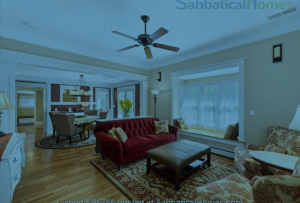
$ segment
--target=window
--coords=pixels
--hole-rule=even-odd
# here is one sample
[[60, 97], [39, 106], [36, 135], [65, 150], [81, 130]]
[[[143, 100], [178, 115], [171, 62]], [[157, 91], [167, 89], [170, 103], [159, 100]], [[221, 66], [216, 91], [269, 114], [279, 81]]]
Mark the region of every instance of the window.
[[135, 86], [133, 85], [134, 86], [130, 86], [118, 88], [118, 106], [118, 118], [123, 118], [123, 112], [120, 107], [119, 105], [119, 101], [122, 100], [129, 99], [132, 103], [133, 105], [129, 113], [131, 118], [135, 116]]
[[101, 109], [103, 111], [109, 111], [109, 100], [110, 102], [109, 93], [109, 89], [101, 88], [95, 88], [96, 97], [95, 95], [96, 108], [97, 110]]
[[34, 99], [34, 97], [30, 96], [20, 96], [19, 99], [19, 104], [18, 108], [21, 109], [33, 109], [35, 104]]
[[226, 129], [228, 125], [237, 123], [239, 119], [239, 85], [238, 81], [234, 80], [235, 81], [228, 81], [213, 83], [206, 84], [188, 85], [180, 85], [179, 90], [180, 99], [179, 104], [179, 115], [185, 119], [188, 125], [192, 126], [196, 126], [206, 128], [222, 130]]

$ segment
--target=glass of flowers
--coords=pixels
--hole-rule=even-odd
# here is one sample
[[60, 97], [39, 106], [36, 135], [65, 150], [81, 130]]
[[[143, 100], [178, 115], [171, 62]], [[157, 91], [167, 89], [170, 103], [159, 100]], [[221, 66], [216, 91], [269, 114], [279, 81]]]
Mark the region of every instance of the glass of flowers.
[[129, 118], [130, 114], [130, 110], [132, 107], [132, 102], [128, 99], [123, 100], [125, 101], [121, 100], [119, 102], [120, 107], [123, 112], [123, 117], [125, 118]]

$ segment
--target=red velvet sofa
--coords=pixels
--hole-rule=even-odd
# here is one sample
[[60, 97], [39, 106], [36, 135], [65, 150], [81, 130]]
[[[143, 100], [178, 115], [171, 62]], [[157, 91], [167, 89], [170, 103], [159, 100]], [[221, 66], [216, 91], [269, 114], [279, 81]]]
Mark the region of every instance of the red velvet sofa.
[[[112, 121], [108, 122], [99, 124], [95, 127], [94, 132], [95, 136], [100, 143], [100, 153], [103, 158], [107, 158], [113, 162], [118, 166], [119, 170], [121, 165], [141, 157], [145, 156], [147, 151], [154, 148], [176, 141], [179, 128], [174, 126], [169, 125], [169, 134], [155, 134], [155, 130], [154, 121], [159, 121], [159, 118], [135, 118], [131, 119]], [[122, 143], [118, 140], [108, 135], [108, 131], [114, 127], [121, 127], [129, 138], [125, 143]]]

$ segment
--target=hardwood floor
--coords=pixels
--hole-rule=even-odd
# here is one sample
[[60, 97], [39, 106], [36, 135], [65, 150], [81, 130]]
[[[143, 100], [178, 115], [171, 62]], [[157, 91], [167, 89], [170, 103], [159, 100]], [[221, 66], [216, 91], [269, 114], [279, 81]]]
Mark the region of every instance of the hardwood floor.
[[[13, 203], [45, 203], [51, 202], [56, 203], [63, 200], [83, 201], [97, 199], [113, 199], [116, 201], [128, 201], [126, 197], [114, 187], [115, 186], [88, 162], [98, 157], [94, 150], [94, 146], [83, 147], [67, 149], [43, 149], [35, 147], [35, 142], [45, 136], [42, 131], [42, 126], [30, 126], [18, 126], [18, 132], [26, 133], [25, 145], [26, 159], [26, 167], [22, 169], [22, 175], [21, 180], [14, 193], [13, 199]], [[216, 155], [211, 156], [228, 161], [232, 162], [234, 160]]]
[[120, 192], [96, 169], [88, 162], [98, 157], [94, 150], [94, 146], [83, 147], [68, 149], [43, 149], [35, 147], [35, 142], [45, 136], [42, 132], [42, 126], [34, 126], [18, 126], [18, 132], [25, 132], [26, 134], [25, 144], [26, 160], [26, 167], [22, 169], [22, 175], [21, 180], [14, 193], [13, 199], [13, 203], [24, 203], [28, 202], [33, 203], [59, 202], [56, 200], [67, 200], [82, 201], [97, 199], [115, 199], [115, 201], [127, 201], [127, 198]]

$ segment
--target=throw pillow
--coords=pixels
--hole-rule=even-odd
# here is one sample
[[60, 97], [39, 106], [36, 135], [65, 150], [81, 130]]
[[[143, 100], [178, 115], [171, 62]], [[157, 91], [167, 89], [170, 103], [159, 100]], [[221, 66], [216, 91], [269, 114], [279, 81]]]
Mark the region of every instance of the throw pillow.
[[176, 122], [178, 122], [179, 126], [180, 129], [187, 130], [188, 128], [187, 123], [186, 125], [185, 119], [180, 119]]
[[231, 140], [238, 140], [237, 137], [238, 139], [239, 133], [239, 123], [237, 123], [234, 128], [231, 138]]
[[108, 131], [108, 134], [112, 137], [118, 140], [119, 140], [116, 134], [116, 129], [114, 126], [112, 129]]
[[234, 125], [229, 125], [226, 130], [224, 134], [224, 139], [231, 139], [234, 129]]
[[288, 151], [284, 149], [280, 147], [279, 147], [272, 143], [269, 143], [266, 147], [264, 151], [274, 152], [279, 153], [286, 154], [287, 152]]
[[118, 127], [117, 129], [116, 127], [116, 135], [121, 142], [124, 143], [126, 142], [128, 138], [126, 134], [125, 133], [122, 128]]
[[168, 122], [166, 121], [154, 121], [155, 127], [155, 134], [158, 134], [169, 133]]
[[179, 127], [178, 120], [182, 119], [182, 117], [180, 118], [173, 119], [173, 125]]

